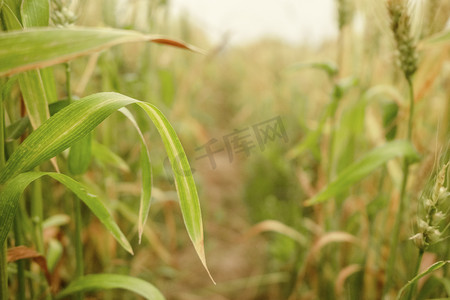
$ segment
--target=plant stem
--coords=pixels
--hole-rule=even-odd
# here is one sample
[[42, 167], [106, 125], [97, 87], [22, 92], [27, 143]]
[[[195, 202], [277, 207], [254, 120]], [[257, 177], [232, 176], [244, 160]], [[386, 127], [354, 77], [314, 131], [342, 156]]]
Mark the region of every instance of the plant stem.
[[[43, 232], [42, 221], [43, 223], [43, 207], [42, 188], [42, 184], [41, 180], [37, 179], [32, 184], [32, 190], [31, 211], [31, 215], [33, 226], [35, 242], [36, 247], [37, 251], [43, 254], [44, 253]], [[40, 171], [37, 167], [35, 171]]]
[[[419, 251], [419, 254], [415, 269], [412, 277], [410, 278], [413, 278], [419, 273], [420, 267], [422, 260], [424, 252], [423, 248], [422, 250], [421, 248]], [[409, 290], [407, 299], [410, 300], [411, 300], [416, 288], [416, 283], [413, 283], [410, 288]]]
[[[25, 300], [25, 292], [26, 286], [25, 288], [26, 283], [25, 278], [25, 261], [23, 260], [19, 260], [16, 262], [17, 266], [17, 278], [18, 282], [17, 291], [17, 300]], [[19, 211], [18, 211], [14, 219], [14, 230], [15, 246], [23, 245], [22, 232], [21, 215]]]
[[[399, 242], [400, 238], [399, 236], [403, 213], [405, 205], [406, 187], [409, 173], [409, 169], [410, 163], [406, 157], [403, 161], [403, 166], [402, 168], [403, 176], [401, 184], [401, 188], [398, 211], [397, 212], [391, 238], [390, 247], [390, 255], [388, 260], [386, 280], [384, 287], [383, 294], [386, 295], [390, 289], [393, 279], [394, 266], [396, 259], [397, 249]], [[407, 78], [409, 90], [410, 107], [409, 114], [408, 126], [407, 131], [407, 137], [408, 141], [411, 141], [412, 133], [412, 122], [414, 110], [414, 95], [413, 86], [411, 78]]]
[[[80, 201], [77, 197], [74, 201], [74, 208], [75, 230], [75, 248], [76, 262], [75, 279], [84, 276], [83, 250], [82, 241], [81, 235], [82, 231], [82, 225], [81, 208]], [[76, 299], [83, 300], [83, 294], [81, 293], [76, 294]]]
[[6, 255], [7, 251], [7, 247], [6, 243], [7, 242], [3, 243], [2, 248], [0, 252], [0, 300], [8, 300], [8, 282], [7, 261]]
[[71, 84], [71, 72], [70, 63], [68, 62], [65, 63], [66, 79], [66, 89], [67, 97], [69, 102], [72, 102]]
[[[7, 245], [6, 240], [0, 247], [0, 300], [8, 300], [8, 282], [7, 259]], [[0, 169], [4, 168], [6, 160], [5, 155], [5, 135], [4, 137], [5, 129], [5, 125], [4, 121], [5, 115], [4, 113], [3, 98], [0, 92]]]

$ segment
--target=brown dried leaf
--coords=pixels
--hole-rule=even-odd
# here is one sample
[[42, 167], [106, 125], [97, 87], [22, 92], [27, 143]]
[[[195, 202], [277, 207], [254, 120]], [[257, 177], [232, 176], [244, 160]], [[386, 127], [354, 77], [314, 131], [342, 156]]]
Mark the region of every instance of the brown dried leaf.
[[46, 258], [44, 256], [33, 249], [23, 246], [17, 246], [19, 247], [15, 247], [8, 249], [7, 254], [7, 262], [14, 262], [18, 260], [25, 259], [30, 259], [39, 265], [43, 272], [49, 285], [51, 285], [51, 277], [49, 272], [47, 266]]

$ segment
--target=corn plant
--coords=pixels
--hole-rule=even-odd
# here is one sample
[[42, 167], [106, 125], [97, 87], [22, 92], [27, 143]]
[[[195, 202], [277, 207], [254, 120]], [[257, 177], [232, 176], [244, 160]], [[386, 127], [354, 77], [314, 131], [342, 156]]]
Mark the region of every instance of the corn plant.
[[[47, 177], [60, 183], [78, 198], [74, 199], [76, 231], [75, 235], [76, 271], [73, 280], [64, 291], [51, 294], [48, 286], [38, 292], [38, 296], [62, 298], [73, 294], [80, 300], [84, 292], [93, 290], [119, 288], [130, 290], [148, 299], [164, 299], [162, 295], [152, 284], [137, 278], [116, 274], [92, 274], [84, 277], [81, 235], [81, 213], [79, 201], [83, 202], [128, 253], [133, 254], [133, 250], [126, 236], [119, 227], [102, 199], [90, 187], [83, 183], [80, 176], [89, 168], [92, 139], [91, 132], [104, 120], [118, 110], [125, 115], [136, 129], [140, 138], [141, 151], [142, 187], [138, 216], [139, 240], [142, 236], [151, 203], [152, 181], [152, 168], [147, 143], [137, 121], [126, 107], [142, 110], [154, 124], [162, 139], [172, 167], [184, 222], [190, 238], [205, 269], [206, 263], [203, 242], [203, 228], [199, 200], [194, 180], [183, 148], [172, 126], [159, 109], [150, 103], [134, 99], [118, 93], [108, 92], [96, 93], [74, 101], [71, 95], [69, 62], [75, 58], [93, 54], [119, 44], [138, 42], [152, 42], [195, 51], [199, 50], [179, 41], [129, 30], [70, 27], [55, 28], [49, 26], [50, 10], [50, 1], [22, 1], [8, 0], [0, 2], [2, 31], [0, 35], [0, 118], [0, 140], [1, 146], [0, 167], [0, 242], [2, 246], [0, 264], [0, 299], [8, 299], [8, 280], [14, 280], [8, 272], [7, 254], [17, 254], [19, 245], [23, 240], [20, 228], [24, 226], [24, 216], [18, 213], [22, 195], [28, 186], [32, 188], [31, 216], [35, 221], [33, 225], [34, 247], [40, 255], [44, 255], [42, 233], [43, 209], [53, 204], [43, 202], [41, 178]], [[67, 78], [67, 100], [58, 102], [52, 66], [65, 63]], [[17, 299], [24, 299], [31, 296], [25, 293], [26, 270], [19, 260], [16, 273], [19, 286]], [[58, 1], [60, 15], [56, 15], [62, 24], [72, 17], [60, 14], [66, 12]], [[22, 98], [26, 113], [16, 116]], [[50, 159], [54, 171], [42, 171], [50, 167], [44, 163]], [[69, 148], [70, 152], [66, 160], [62, 152]], [[26, 136], [27, 127], [31, 127], [31, 132]], [[20, 95], [14, 92], [18, 84]]]

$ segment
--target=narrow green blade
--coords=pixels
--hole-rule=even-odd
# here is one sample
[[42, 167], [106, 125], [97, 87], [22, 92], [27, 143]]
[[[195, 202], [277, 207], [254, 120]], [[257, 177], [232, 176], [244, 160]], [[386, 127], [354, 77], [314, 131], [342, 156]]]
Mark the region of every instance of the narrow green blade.
[[71, 146], [68, 158], [68, 167], [71, 174], [76, 175], [80, 175], [85, 173], [88, 169], [90, 164], [91, 158], [91, 154], [92, 134], [88, 132], [88, 134], [76, 142]]
[[63, 151], [92, 130], [107, 117], [115, 111], [129, 104], [136, 103], [148, 114], [161, 136], [174, 171], [174, 175], [181, 208], [186, 228], [200, 259], [207, 271], [203, 240], [203, 229], [199, 199], [190, 167], [182, 146], [173, 128], [161, 112], [151, 104], [143, 102], [115, 93], [98, 93], [79, 100], [69, 105], [54, 115], [32, 133], [28, 137], [12, 154], [0, 174], [0, 183], [4, 183], [20, 173], [27, 171]]
[[38, 165], [44, 161], [49, 159], [66, 149], [78, 140], [90, 132], [107, 117], [119, 108], [137, 101], [133, 99], [114, 93], [101, 93], [89, 96], [82, 99], [71, 104], [54, 115], [32, 133], [13, 153], [7, 162], [5, 168], [0, 171], [0, 183], [4, 183], [9, 179], [22, 172], [27, 171]]
[[421, 278], [441, 268], [447, 264], [450, 263], [450, 259], [449, 261], [440, 261], [435, 263], [425, 270], [419, 274], [418, 274], [406, 284], [404, 285], [398, 293], [396, 300], [400, 300], [403, 293], [407, 288], [416, 282]]
[[141, 242], [144, 226], [146, 222], [150, 208], [151, 201], [152, 185], [152, 171], [150, 157], [148, 147], [144, 137], [137, 122], [132, 114], [125, 107], [119, 110], [129, 119], [135, 128], [138, 133], [141, 140], [141, 147], [140, 164], [142, 172], [142, 188], [140, 202], [139, 214], [138, 221], [139, 243]]
[[323, 202], [341, 193], [353, 184], [367, 176], [377, 168], [393, 158], [401, 156], [410, 159], [418, 159], [419, 155], [409, 141], [398, 140], [386, 143], [386, 144], [373, 150], [364, 156], [363, 158], [349, 166], [340, 173], [335, 180], [330, 183], [320, 192], [312, 198], [306, 201], [305, 205], [312, 205]]
[[163, 300], [165, 299], [158, 289], [151, 284], [141, 279], [129, 276], [113, 274], [94, 274], [92, 275], [88, 275], [78, 278], [71, 282], [69, 286], [57, 295], [56, 299], [61, 299], [75, 293], [99, 290], [116, 289], [124, 289], [135, 293], [149, 300]]
[[126, 162], [119, 156], [113, 152], [107, 147], [104, 145], [99, 143], [95, 140], [93, 140], [92, 143], [92, 156], [95, 157], [95, 158], [97, 162], [101, 162], [103, 164], [108, 164], [121, 170], [121, 171], [128, 172], [130, 171], [130, 169]]
[[168, 121], [164, 116], [154, 105], [148, 103], [140, 102], [138, 103], [147, 113], [159, 132], [165, 146], [173, 171], [178, 195], [180, 200], [180, 204], [186, 228], [197, 253], [209, 275], [212, 281], [214, 281], [207, 267], [204, 248], [202, 219], [200, 205], [197, 191], [189, 163], [187, 159], [183, 148], [174, 130]]
[[69, 177], [63, 174], [46, 172], [30, 172], [26, 173], [23, 173], [8, 181], [2, 188], [0, 192], [0, 244], [3, 244], [11, 227], [16, 210], [18, 205], [19, 199], [25, 188], [33, 181], [45, 175], [49, 176], [63, 184], [69, 189], [88, 206], [90, 210], [94, 213], [110, 232], [122, 247], [127, 251], [133, 254], [131, 246], [126, 238], [117, 225], [108, 211], [98, 197], [88, 192], [85, 186]]
[[23, 26], [26, 28], [32, 27], [43, 26], [48, 26], [49, 22], [50, 8], [50, 1], [46, 0], [23, 0], [21, 7], [21, 14]]
[[169, 45], [194, 51], [201, 52], [193, 47], [182, 42], [165, 38], [160, 36], [143, 34], [135, 31], [114, 29], [82, 28], [70, 27], [72, 28], [35, 28], [24, 31], [8, 32], [0, 35], [0, 72], [0, 76], [4, 75], [8, 75], [32, 69], [41, 68], [68, 61], [81, 56], [91, 54], [111, 47], [119, 44], [135, 42], [151, 42]]

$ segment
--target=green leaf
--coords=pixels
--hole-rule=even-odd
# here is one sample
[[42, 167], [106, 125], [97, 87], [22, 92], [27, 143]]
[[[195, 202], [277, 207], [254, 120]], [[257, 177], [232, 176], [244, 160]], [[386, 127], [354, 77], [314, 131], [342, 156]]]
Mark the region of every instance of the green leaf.
[[312, 205], [323, 202], [341, 193], [353, 184], [364, 178], [376, 169], [393, 158], [400, 156], [413, 160], [420, 157], [409, 141], [398, 140], [386, 143], [386, 144], [371, 151], [358, 161], [350, 165], [339, 174], [335, 180], [330, 183], [320, 192], [315, 196], [305, 202], [305, 205]]
[[320, 156], [320, 152], [317, 145], [321, 136], [323, 132], [324, 127], [329, 117], [333, 115], [334, 111], [337, 109], [338, 101], [337, 99], [334, 99], [328, 103], [325, 110], [320, 118], [319, 123], [316, 129], [310, 130], [300, 143], [290, 150], [287, 154], [287, 159], [293, 159], [301, 155], [306, 150], [310, 149], [314, 155], [318, 158]]
[[138, 104], [149, 116], [155, 125], [162, 138], [164, 144], [172, 167], [178, 195], [180, 200], [180, 204], [186, 228], [198, 255], [209, 275], [213, 281], [206, 264], [203, 239], [203, 228], [201, 214], [200, 205], [196, 188], [189, 163], [187, 159], [183, 148], [174, 130], [168, 121], [160, 111], [154, 106], [148, 103], [140, 102]]
[[2, 7], [2, 20], [4, 24], [8, 30], [18, 30], [22, 29], [22, 26], [20, 20], [19, 21], [20, 15], [20, 5], [19, 1], [11, 0], [7, 0], [9, 1], [5, 1], [3, 6]]
[[35, 129], [39, 127], [43, 122], [49, 118], [50, 114], [48, 108], [48, 103], [49, 103], [42, 78], [39, 70], [33, 70], [19, 75], [19, 81], [20, 87], [23, 97], [28, 115], [33, 128]]
[[14, 216], [18, 205], [19, 199], [25, 188], [33, 181], [45, 175], [49, 176], [63, 184], [74, 193], [77, 197], [81, 199], [106, 227], [122, 247], [127, 251], [133, 254], [131, 246], [126, 238], [112, 218], [108, 211], [98, 197], [88, 192], [85, 186], [69, 177], [63, 174], [46, 172], [29, 172], [22, 173], [5, 183], [0, 192], [0, 244], [4, 243], [13, 221]]
[[129, 167], [125, 161], [119, 156], [113, 152], [107, 147], [106, 146], [99, 143], [94, 139], [92, 145], [92, 156], [94, 156], [95, 157], [97, 162], [100, 162], [104, 164], [109, 164], [121, 170], [121, 171], [128, 172], [130, 171]]
[[23, 172], [27, 171], [63, 151], [91, 131], [107, 117], [115, 111], [127, 105], [135, 103], [147, 113], [159, 132], [163, 141], [174, 172], [177, 191], [180, 201], [180, 205], [186, 228], [193, 244], [200, 259], [207, 271], [203, 240], [203, 229], [199, 199], [190, 167], [183, 148], [174, 130], [166, 118], [154, 105], [134, 99], [115, 93], [99, 93], [86, 97], [74, 102], [54, 115], [28, 136], [11, 155], [4, 168], [0, 172], [0, 184]]
[[49, 3], [51, 1], [45, 0], [22, 0], [21, 11], [22, 21], [24, 28], [43, 26], [48, 26], [49, 22], [50, 8]]
[[142, 188], [140, 202], [139, 215], [138, 222], [139, 242], [140, 244], [143, 232], [143, 229], [146, 222], [150, 208], [151, 201], [152, 185], [152, 171], [150, 157], [147, 144], [143, 135], [134, 117], [125, 107], [119, 110], [128, 118], [136, 129], [138, 133], [141, 140], [141, 147], [140, 164], [142, 172]]
[[330, 78], [333, 78], [338, 72], [338, 68], [335, 63], [331, 62], [302, 62], [294, 64], [287, 69], [289, 70], [296, 70], [308, 68], [312, 68], [320, 70], [325, 71]]
[[396, 300], [400, 300], [403, 293], [408, 287], [415, 283], [421, 278], [441, 268], [447, 264], [448, 263], [450, 263], [450, 259], [449, 261], [441, 261], [437, 262], [432, 265], [427, 269], [419, 274], [418, 274], [406, 284], [404, 285], [398, 293], [396, 299]]
[[71, 282], [67, 288], [62, 291], [57, 295], [56, 299], [61, 299], [75, 293], [93, 291], [98, 290], [115, 289], [119, 288], [131, 291], [149, 300], [165, 300], [164, 296], [151, 284], [141, 279], [129, 276], [113, 274], [95, 274], [91, 275], [87, 275], [79, 278]]
[[135, 42], [151, 42], [168, 45], [199, 52], [201, 51], [192, 46], [186, 44], [182, 42], [165, 38], [157, 35], [148, 35], [129, 30], [86, 28], [70, 27], [72, 28], [35, 28], [24, 31], [8, 32], [0, 35], [0, 72], [0, 76], [8, 75], [32, 69], [41, 68], [68, 61], [78, 57], [94, 53], [111, 47], [119, 44]]
[[80, 175], [85, 173], [89, 167], [91, 159], [91, 148], [92, 134], [90, 133], [85, 136], [76, 142], [71, 146], [68, 158], [68, 167], [71, 174], [76, 175]]
[[440, 32], [421, 42], [422, 43], [426, 46], [431, 46], [439, 44], [443, 44], [444, 45], [450, 43], [450, 30], [446, 30], [448, 31], [444, 31]]

